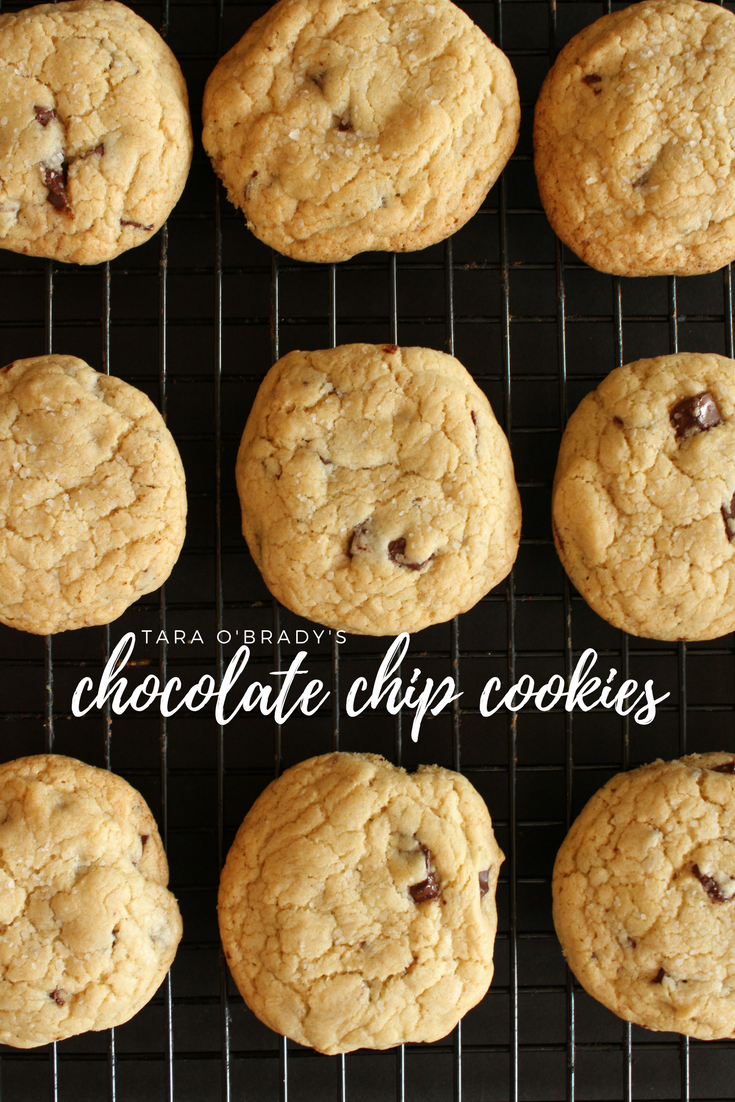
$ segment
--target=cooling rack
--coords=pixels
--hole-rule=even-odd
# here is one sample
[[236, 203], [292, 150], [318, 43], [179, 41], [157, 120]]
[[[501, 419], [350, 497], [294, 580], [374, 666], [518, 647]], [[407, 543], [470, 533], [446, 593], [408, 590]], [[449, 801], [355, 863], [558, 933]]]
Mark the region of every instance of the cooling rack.
[[[186, 929], [172, 973], [152, 1003], [125, 1026], [29, 1052], [0, 1047], [0, 1102], [128, 1102], [327, 1102], [474, 1102], [534, 1100], [730, 1099], [735, 1078], [735, 1050], [730, 1042], [699, 1043], [626, 1025], [585, 995], [568, 974], [551, 924], [550, 879], [554, 856], [569, 824], [590, 794], [620, 768], [689, 751], [735, 749], [733, 637], [696, 645], [658, 643], [626, 637], [600, 621], [572, 591], [555, 556], [550, 528], [550, 490], [561, 431], [576, 403], [616, 364], [680, 349], [734, 354], [731, 270], [697, 278], [629, 280], [595, 274], [558, 244], [539, 205], [531, 159], [532, 110], [542, 80], [560, 45], [611, 6], [574, 0], [478, 0], [460, 5], [507, 51], [518, 77], [523, 108], [520, 146], [477, 216], [450, 241], [414, 255], [367, 254], [340, 266], [301, 265], [276, 256], [250, 236], [215, 180], [199, 143], [185, 195], [159, 236], [108, 265], [82, 269], [0, 252], [0, 362], [50, 351], [73, 353], [145, 390], [164, 413], [181, 451], [188, 479], [189, 527], [183, 554], [168, 583], [106, 629], [88, 629], [44, 640], [0, 627], [0, 700], [4, 759], [51, 749], [116, 770], [141, 790], [158, 816]], [[455, 676], [463, 696], [439, 716], [427, 719], [415, 744], [401, 714], [345, 715], [345, 688], [360, 674], [372, 679], [389, 641], [322, 635], [272, 602], [241, 540], [233, 471], [236, 448], [256, 388], [272, 360], [294, 348], [321, 348], [351, 340], [421, 344], [456, 353], [483, 387], [511, 441], [524, 510], [522, 549], [510, 578], [465, 616], [413, 636], [409, 658], [430, 677]], [[506, 858], [501, 875], [495, 980], [487, 996], [448, 1038], [436, 1044], [326, 1058], [279, 1039], [247, 1012], [220, 959], [215, 910], [218, 871], [235, 830], [254, 797], [282, 767], [333, 748], [379, 752], [410, 767], [432, 761], [464, 771], [487, 799]], [[73, 690], [83, 676], [97, 677], [119, 639], [130, 630], [137, 638], [129, 677], [181, 677], [187, 686], [207, 672], [220, 678], [245, 631], [253, 632], [251, 668], [264, 678], [289, 664], [307, 633], [308, 668], [332, 690], [332, 703], [313, 717], [282, 723], [252, 714], [218, 727], [211, 710], [162, 718], [151, 711], [113, 715], [108, 707], [75, 718], [70, 709]], [[488, 678], [567, 676], [587, 646], [623, 673], [671, 694], [645, 728], [605, 711], [479, 715], [479, 692]], [[132, 6], [167, 37], [187, 77], [197, 140], [202, 87], [216, 60], [266, 8], [252, 3], [175, 0]]]

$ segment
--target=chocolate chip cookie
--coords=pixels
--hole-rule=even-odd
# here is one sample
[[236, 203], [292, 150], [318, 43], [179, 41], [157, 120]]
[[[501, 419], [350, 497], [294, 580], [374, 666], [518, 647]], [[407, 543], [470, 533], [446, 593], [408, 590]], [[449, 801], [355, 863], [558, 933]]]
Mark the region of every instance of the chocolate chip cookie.
[[547, 77], [537, 102], [534, 139], [536, 172], [542, 201], [554, 231], [573, 251], [595, 269], [620, 275], [697, 274], [716, 270], [735, 258], [735, 92], [730, 75], [735, 68], [735, 14], [718, 5], [697, 0], [647, 0], [602, 17], [567, 43]]
[[269, 785], [246, 816], [228, 856], [219, 886], [219, 923], [225, 953], [235, 981], [248, 1006], [266, 1025], [294, 1040], [328, 1054], [443, 1038], [484, 995], [493, 975], [493, 946], [496, 929], [495, 886], [503, 856], [495, 841], [490, 818], [482, 798], [462, 775], [434, 766], [422, 766], [412, 775], [374, 755], [334, 753], [299, 763]]
[[0, 622], [38, 635], [111, 622], [142, 595], [160, 587], [171, 572], [184, 542], [186, 510], [184, 474], [177, 448], [158, 411], [144, 394], [116, 377], [101, 375], [76, 357], [54, 355], [16, 361], [0, 370]]
[[167, 889], [168, 865], [154, 818], [140, 794], [119, 776], [67, 757], [41, 754], [0, 765], [0, 1042], [26, 1049], [86, 1032], [124, 1024], [151, 999], [171, 965], [183, 930], [176, 900]]
[[191, 161], [192, 139], [185, 82], [173, 53], [148, 23], [116, 0], [68, 0], [0, 16], [0, 246], [15, 252], [84, 264], [104, 262], [143, 242], [161, 227], [183, 190]]
[[203, 143], [232, 203], [244, 211], [253, 234], [285, 255], [305, 261], [339, 262], [366, 250], [418, 250], [441, 240], [460, 228], [476, 211], [512, 153], [518, 137], [520, 106], [515, 78], [508, 59], [463, 12], [448, 0], [279, 0], [222, 59], [208, 80], [203, 103]]
[[242, 438], [236, 470], [244, 536], [271, 592], [292, 611], [329, 627], [359, 634], [386, 635], [416, 631], [467, 610], [508, 574], [516, 555], [520, 536], [520, 505], [508, 443], [484, 394], [457, 360], [434, 350], [387, 345], [348, 345], [322, 351], [289, 353], [270, 369], [257, 395]]
[[706, 1040], [733, 1036], [735, 1029], [735, 923], [735, 843], [735, 761], [730, 753], [691, 755], [675, 762], [657, 762], [613, 778], [590, 800], [572, 827], [558, 855], [553, 876], [554, 921], [568, 964], [587, 992], [624, 1019], [654, 1030], [669, 1030]]
[[735, 627], [735, 361], [716, 355], [682, 353], [639, 361], [615, 370], [580, 405], [569, 421], [562, 440], [553, 493], [554, 538], [560, 558], [572, 582], [595, 611], [613, 625], [631, 634], [664, 640], [702, 640], [723, 636]]

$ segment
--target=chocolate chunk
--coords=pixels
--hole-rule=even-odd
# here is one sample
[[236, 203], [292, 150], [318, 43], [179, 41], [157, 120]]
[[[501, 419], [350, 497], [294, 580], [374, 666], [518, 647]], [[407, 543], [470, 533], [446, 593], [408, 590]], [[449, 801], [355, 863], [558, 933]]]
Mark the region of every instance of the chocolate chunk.
[[671, 411], [670, 418], [678, 440], [685, 439], [699, 431], [706, 431], [721, 423], [722, 418], [712, 395], [708, 392], [703, 392], [698, 395], [681, 400]]
[[662, 966], [652, 981], [652, 983], [657, 984], [661, 984], [664, 978], [668, 977], [668, 973], [667, 973]]
[[49, 994], [49, 997], [55, 1001], [59, 1007], [63, 1007], [65, 1004], [65, 1000], [62, 998], [58, 988]]
[[416, 571], [423, 569], [434, 557], [434, 555], [430, 556], [427, 560], [419, 563], [409, 561], [405, 559], [406, 539], [402, 537], [388, 543], [388, 555], [389, 559], [398, 565]]
[[153, 230], [153, 224], [147, 225], [141, 224], [137, 222], [129, 220], [121, 219], [120, 224], [122, 227], [129, 226], [133, 227], [147, 232]]
[[416, 903], [434, 900], [438, 898], [440, 894], [440, 887], [435, 873], [431, 868], [431, 852], [423, 844], [419, 843], [420, 848], [424, 854], [427, 874], [426, 879], [415, 885], [412, 885], [409, 889], [411, 895]]
[[480, 893], [480, 899], [484, 898], [489, 889], [489, 870], [482, 870], [478, 874]]
[[692, 869], [693, 875], [698, 879], [709, 896], [715, 902], [724, 903], [732, 900], [734, 896], [728, 896], [723, 893], [721, 887], [715, 879], [701, 872], [698, 866], [694, 865]]
[[368, 550], [368, 543], [366, 538], [369, 533], [369, 519], [356, 526], [355, 527], [348, 546], [347, 553], [350, 558], [353, 557], [355, 553]]
[[398, 351], [398, 346], [394, 344], [388, 344], [384, 345], [382, 350], [387, 353], [394, 353]]
[[582, 82], [592, 89], [595, 95], [601, 94], [601, 89], [593, 86], [601, 83], [602, 77], [598, 74], [592, 74], [584, 75]]
[[79, 154], [77, 159], [85, 159], [89, 157], [94, 155], [101, 156], [104, 154], [104, 144], [100, 143], [97, 147]]
[[712, 767], [712, 771], [718, 772], [726, 774], [735, 774], [735, 760], [724, 763], [716, 767]]
[[56, 111], [52, 108], [47, 109], [39, 106], [34, 106], [34, 112], [36, 120], [45, 128], [52, 119], [56, 118]]
[[70, 209], [66, 190], [67, 184], [68, 165], [65, 161], [60, 170], [49, 166], [43, 166], [43, 178], [44, 184], [48, 191], [47, 199], [55, 209], [67, 213]]

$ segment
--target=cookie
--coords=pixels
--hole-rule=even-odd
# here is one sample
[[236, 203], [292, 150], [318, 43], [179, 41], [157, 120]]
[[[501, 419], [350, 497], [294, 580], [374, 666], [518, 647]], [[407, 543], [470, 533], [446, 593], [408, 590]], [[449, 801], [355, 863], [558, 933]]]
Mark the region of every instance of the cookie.
[[503, 856], [495, 841], [490, 818], [482, 798], [462, 775], [436, 766], [422, 766], [412, 775], [373, 754], [332, 753], [297, 764], [268, 786], [246, 816], [229, 853], [220, 882], [218, 911], [223, 946], [232, 974], [246, 1003], [266, 1025], [294, 1040], [331, 1055], [362, 1047], [382, 1049], [406, 1042], [432, 1041], [445, 1036], [484, 995], [493, 975], [493, 947], [496, 928], [495, 887]]
[[735, 761], [732, 754], [710, 752], [667, 763], [660, 761], [614, 777], [591, 799], [573, 825], [558, 854], [553, 875], [554, 921], [568, 964], [586, 991], [623, 1019], [654, 1030], [670, 1030], [705, 1040], [730, 1037], [735, 1033], [735, 930], [732, 909], [735, 905], [735, 783]]
[[542, 202], [555, 233], [580, 257], [597, 270], [619, 275], [696, 274], [714, 271], [735, 258], [735, 182], [733, 138], [735, 131], [735, 90], [731, 75], [735, 67], [735, 15], [721, 6], [696, 0], [646, 0], [600, 18], [567, 43], [545, 81], [536, 106], [534, 140], [536, 173]]
[[0, 622], [38, 635], [111, 622], [142, 595], [161, 587], [177, 560], [185, 534], [186, 502], [183, 470], [176, 446], [158, 411], [144, 394], [117, 378], [100, 374], [75, 357], [54, 355], [16, 361], [0, 370]]
[[0, 767], [0, 1042], [25, 1049], [72, 1037], [84, 1031], [108, 1029], [127, 1021], [152, 998], [173, 961], [183, 928], [176, 900], [167, 889], [168, 865], [154, 818], [141, 795], [122, 778], [65, 756], [43, 755], [15, 760]]
[[245, 212], [250, 230], [261, 240], [292, 259], [335, 263], [367, 250], [417, 250], [436, 243], [460, 228], [476, 211], [512, 153], [518, 137], [520, 106], [515, 78], [508, 59], [459, 8], [445, 0], [279, 0], [221, 60], [207, 82], [203, 106], [203, 143], [232, 203]]
[[569, 421], [562, 440], [553, 491], [554, 538], [559, 556], [573, 584], [596, 612], [614, 626], [634, 635], [664, 640], [704, 640], [718, 637], [735, 630], [735, 362], [717, 355], [680, 353], [641, 361], [614, 370], [593, 393], [587, 395]]
[[243, 534], [272, 594], [294, 612], [326, 626], [358, 634], [385, 635], [416, 631], [467, 610], [509, 573], [517, 552], [520, 532], [520, 505], [508, 443], [485, 396], [458, 360], [430, 349], [358, 344], [312, 352], [291, 352], [271, 368], [257, 395], [240, 444], [236, 475], [242, 510]]
[[115, 0], [72, 0], [0, 15], [0, 247], [19, 253], [88, 265], [106, 261], [145, 241], [162, 226], [182, 192], [191, 162], [192, 142], [186, 86], [177, 62], [167, 45], [146, 21]]

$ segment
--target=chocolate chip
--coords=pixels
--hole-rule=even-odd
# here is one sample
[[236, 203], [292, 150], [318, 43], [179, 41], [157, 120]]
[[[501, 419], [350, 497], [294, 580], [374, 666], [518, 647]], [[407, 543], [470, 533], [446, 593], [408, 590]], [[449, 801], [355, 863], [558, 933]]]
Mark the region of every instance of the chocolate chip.
[[470, 411], [472, 421], [475, 426], [477, 426], [477, 418], [474, 410]]
[[427, 874], [426, 879], [417, 884], [410, 887], [409, 890], [412, 897], [417, 904], [426, 901], [436, 900], [440, 894], [440, 887], [435, 873], [431, 868], [431, 852], [423, 844], [419, 843], [420, 848], [424, 854]]
[[627, 939], [628, 947], [632, 948], [636, 948], [637, 944], [636, 940], [629, 936], [628, 937]]
[[97, 155], [101, 157], [104, 153], [104, 144], [100, 143], [98, 146], [90, 150], [84, 152], [78, 155], [77, 159], [85, 159], [91, 156]]
[[140, 834], [142, 848], [144, 848], [149, 838], [149, 834], [142, 834], [141, 836]]
[[406, 543], [406, 539], [402, 537], [388, 543], [388, 555], [389, 559], [398, 565], [408, 569], [417, 571], [422, 569], [435, 557], [432, 554], [428, 559], [418, 563], [406, 560], [405, 555]]
[[619, 416], [615, 415], [613, 418], [613, 422], [618, 425], [621, 426], [625, 423], [623, 421]]
[[322, 90], [324, 84], [325, 78], [325, 72], [321, 71], [313, 74], [308, 74], [308, 78]]
[[725, 526], [726, 534], [730, 542], [735, 541], [735, 493], [728, 504], [721, 507], [721, 512]]
[[478, 873], [480, 895], [480, 899], [484, 898], [489, 889], [489, 870], [483, 870]]
[[55, 209], [64, 212], [70, 211], [66, 189], [67, 183], [68, 164], [65, 162], [60, 170], [49, 166], [43, 166], [43, 178], [44, 184], [48, 191], [47, 199]]
[[692, 869], [693, 874], [700, 882], [707, 893], [714, 902], [724, 903], [732, 900], [734, 896], [728, 896], [723, 893], [721, 887], [715, 879], [701, 872], [698, 866], [694, 865]]
[[348, 116], [343, 116], [339, 121], [337, 128], [339, 132], [347, 132], [353, 130], [353, 126]]
[[686, 398], [681, 401], [671, 410], [670, 419], [675, 430], [677, 440], [685, 439], [699, 431], [706, 431], [721, 423], [722, 419], [718, 408], [712, 395], [708, 392], [703, 392], [695, 396]]
[[388, 344], [384, 345], [382, 349], [384, 352], [392, 354], [398, 351], [398, 346], [394, 344]]
[[632, 187], [637, 188], [645, 185], [649, 181], [651, 174], [652, 169], [648, 168], [641, 175], [632, 182]]
[[328, 466], [332, 465], [332, 461], [323, 457], [320, 455], [319, 457], [321, 462], [326, 466]]
[[39, 106], [34, 106], [34, 112], [36, 120], [45, 128], [52, 119], [56, 118], [56, 111], [52, 108], [47, 109]]
[[712, 771], [718, 772], [726, 774], [735, 774], [735, 760], [724, 763], [716, 767], [712, 767]]
[[662, 966], [652, 981], [652, 983], [657, 984], [661, 984], [664, 978], [668, 977], [668, 973], [667, 973]]
[[593, 86], [601, 83], [602, 79], [601, 75], [592, 73], [584, 76], [581, 80], [589, 87], [591, 87], [595, 95], [601, 94], [601, 89]]
[[49, 994], [49, 997], [55, 1001], [58, 1006], [63, 1007], [65, 1004], [65, 1000], [62, 998], [58, 988]]
[[355, 553], [368, 550], [368, 544], [366, 538], [369, 533], [369, 520], [363, 522], [359, 525], [355, 526], [346, 552], [351, 559]]
[[141, 224], [137, 222], [129, 220], [121, 219], [120, 224], [122, 227], [129, 226], [133, 227], [147, 232], [153, 230], [153, 224], [147, 225]]

